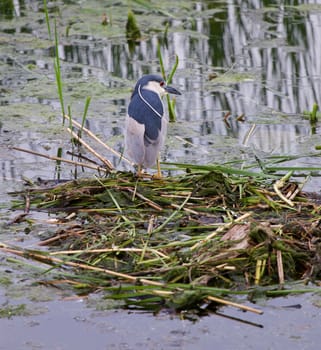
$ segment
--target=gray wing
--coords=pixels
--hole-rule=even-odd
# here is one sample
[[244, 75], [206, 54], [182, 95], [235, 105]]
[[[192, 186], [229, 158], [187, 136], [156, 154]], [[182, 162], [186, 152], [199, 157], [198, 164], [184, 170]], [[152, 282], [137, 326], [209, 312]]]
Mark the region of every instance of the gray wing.
[[[148, 139], [148, 142], [145, 142], [145, 154], [144, 165], [147, 167], [152, 167], [156, 162], [159, 153], [164, 144], [165, 139], [167, 131], [167, 124], [168, 122], [164, 115], [162, 118], [162, 123], [161, 130], [157, 139], [156, 140], [152, 140]], [[145, 134], [145, 138], [146, 140], [146, 136]]]
[[139, 123], [134, 119], [127, 115], [125, 125], [126, 130], [125, 139], [125, 151], [128, 156], [135, 164], [140, 165], [144, 165], [145, 151], [144, 140], [145, 128], [144, 124]]

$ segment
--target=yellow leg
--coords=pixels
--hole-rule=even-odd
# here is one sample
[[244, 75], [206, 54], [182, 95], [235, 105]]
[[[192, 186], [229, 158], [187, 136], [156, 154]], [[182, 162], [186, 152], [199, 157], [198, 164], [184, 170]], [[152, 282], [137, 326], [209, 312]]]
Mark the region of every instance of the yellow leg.
[[143, 169], [141, 165], [138, 165], [137, 172], [137, 176], [140, 177], [141, 177], [143, 173]]
[[159, 157], [157, 157], [157, 178], [162, 178], [162, 175], [161, 170]]

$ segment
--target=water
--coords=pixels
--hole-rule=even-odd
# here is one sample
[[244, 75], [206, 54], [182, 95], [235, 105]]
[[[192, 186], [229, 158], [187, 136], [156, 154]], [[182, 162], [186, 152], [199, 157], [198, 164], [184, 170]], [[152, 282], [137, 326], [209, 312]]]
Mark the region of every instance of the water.
[[[319, 158], [315, 149], [320, 143], [320, 124], [312, 125], [302, 112], [311, 110], [314, 103], [320, 104], [321, 3], [317, 1], [292, 1], [285, 5], [267, 1], [171, 1], [153, 2], [157, 12], [132, 3], [143, 34], [142, 42], [129, 46], [125, 35], [128, 1], [111, 1], [106, 3], [90, 0], [85, 2], [48, 2], [51, 18], [58, 12], [59, 53], [64, 87], [65, 106], [70, 105], [74, 117], [80, 121], [87, 95], [92, 97], [86, 126], [118, 151], [123, 149], [123, 126], [131, 89], [141, 74], [158, 72], [157, 44], [164, 41], [163, 32], [165, 23], [169, 23], [168, 46], [162, 45], [162, 54], [167, 72], [174, 65], [176, 53], [180, 62], [173, 83], [183, 94], [177, 98], [177, 122], [170, 125], [166, 146], [162, 156], [167, 161], [193, 163], [218, 163], [242, 159], [246, 165], [255, 162], [255, 156], [268, 163], [271, 155], [296, 155], [296, 159], [285, 164], [290, 165], [319, 167]], [[194, 323], [166, 313], [155, 316], [142, 313], [110, 310], [96, 311], [96, 304], [85, 300], [67, 301], [71, 296], [43, 287], [52, 300], [43, 299], [38, 289], [34, 297], [32, 282], [39, 277], [33, 269], [7, 261], [8, 255], [1, 253], [1, 276], [11, 276], [17, 289], [3, 285], [0, 295], [1, 306], [23, 303], [39, 312], [0, 320], [1, 330], [0, 349], [82, 349], [90, 347], [114, 349], [174, 349], [213, 348], [280, 349], [286, 347], [297, 349], [317, 348], [320, 298], [316, 295], [274, 299], [258, 306], [266, 312], [262, 317], [224, 307], [220, 312], [254, 324], [247, 324], [215, 315], [203, 318]], [[38, 222], [32, 235], [25, 235], [23, 225], [4, 226], [17, 212], [11, 212], [8, 191], [21, 188], [21, 177], [50, 179], [54, 178], [55, 164], [47, 159], [11, 150], [12, 145], [55, 156], [59, 147], [70, 151], [70, 138], [61, 123], [61, 114], [55, 81], [53, 64], [54, 50], [53, 40], [49, 40], [41, 1], [0, 1], [0, 203], [1, 242], [37, 248], [38, 235], [47, 229], [44, 216], [34, 214]], [[312, 177], [305, 188], [316, 192], [320, 190], [320, 177]], [[127, 165], [119, 162], [117, 158], [105, 153], [117, 169], [128, 169]], [[62, 178], [72, 178], [72, 167], [63, 166]], [[105, 12], [113, 25], [102, 26], [101, 21]], [[300, 303], [301, 308], [284, 307]], [[223, 117], [229, 112], [228, 124]], [[236, 120], [243, 114], [244, 122]]]
[[[83, 112], [85, 97], [90, 95], [92, 99], [89, 115], [90, 128], [120, 152], [123, 148], [123, 123], [131, 90], [136, 79], [145, 73], [157, 72], [159, 68], [156, 54], [158, 42], [162, 39], [164, 24], [168, 20], [171, 29], [168, 36], [168, 47], [163, 46], [162, 51], [165, 65], [169, 71], [174, 63], [175, 53], [179, 56], [180, 62], [174, 83], [184, 94], [177, 99], [178, 122], [170, 127], [167, 145], [163, 155], [164, 160], [176, 162], [188, 162], [215, 163], [241, 159], [245, 162], [254, 162], [254, 154], [263, 161], [271, 155], [298, 155], [300, 159], [287, 165], [319, 167], [318, 157], [308, 157], [317, 153], [319, 126], [313, 127], [302, 112], [311, 110], [314, 103], [320, 104], [320, 96], [317, 92], [320, 84], [318, 50], [320, 11], [319, 5], [263, 6], [259, 1], [245, 2], [230, 1], [225, 2], [192, 2], [188, 5], [180, 3], [173, 10], [173, 18], [152, 14], [149, 19], [155, 27], [153, 31], [145, 33], [142, 42], [131, 50], [124, 35], [125, 9], [117, 4], [106, 9], [100, 8], [93, 2], [82, 8], [70, 5], [64, 7], [62, 17], [58, 19], [58, 28], [60, 35], [59, 53], [62, 63], [65, 105], [71, 104], [72, 114], [79, 119]], [[40, 12], [30, 11], [40, 5], [28, 1], [15, 11], [22, 14], [17, 21], [1, 21], [3, 37], [8, 44], [2, 52], [3, 74], [0, 82], [3, 92], [0, 103], [6, 110], [6, 116], [15, 115], [15, 128], [28, 113], [37, 131], [40, 123], [47, 132], [49, 152], [54, 156], [58, 146], [65, 146], [62, 137], [68, 144], [68, 137], [63, 130], [57, 131], [63, 135], [53, 140], [51, 128], [59, 128], [60, 121], [53, 65], [54, 48], [48, 39], [47, 28]], [[42, 152], [44, 147], [37, 136], [32, 142], [32, 136], [24, 135], [32, 149]], [[103, 27], [100, 23], [102, 12], [112, 17], [112, 26]], [[319, 188], [319, 179], [314, 179], [305, 187], [310, 190]], [[119, 169], [126, 167], [111, 155], [107, 155]], [[24, 155], [24, 159], [34, 164], [35, 158]], [[228, 112], [232, 113], [226, 124], [223, 117]], [[239, 115], [244, 115], [245, 122], [236, 121]], [[136, 18], [144, 24], [144, 15]], [[11, 42], [19, 34], [21, 39]], [[165, 1], [162, 9], [168, 6]]]
[[[319, 341], [318, 333], [320, 318], [319, 310], [314, 308], [303, 298], [294, 297], [289, 300], [275, 300], [267, 306], [265, 315], [258, 320], [258, 316], [245, 316], [253, 322], [263, 322], [264, 328], [260, 328], [224, 317], [246, 318], [242, 312], [230, 310], [224, 310], [221, 316], [216, 315], [203, 318], [194, 323], [164, 314], [156, 316], [140, 313], [134, 313], [90, 310], [80, 302], [55, 302], [49, 303], [50, 312], [42, 315], [25, 318], [16, 317], [12, 320], [1, 320], [1, 326], [2, 332], [0, 349], [71, 349], [75, 348], [82, 349], [94, 348], [99, 349], [174, 349], [211, 349], [215, 347], [222, 349], [282, 349], [286, 348], [297, 349], [317, 349]], [[286, 307], [292, 302], [303, 304], [301, 309]], [[17, 339], [17, 334], [24, 334], [23, 338]]]

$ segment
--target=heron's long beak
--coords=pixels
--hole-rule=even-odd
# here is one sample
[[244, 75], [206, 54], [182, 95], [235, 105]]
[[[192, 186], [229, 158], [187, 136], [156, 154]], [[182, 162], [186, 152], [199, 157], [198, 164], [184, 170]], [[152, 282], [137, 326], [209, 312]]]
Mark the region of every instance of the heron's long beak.
[[178, 90], [173, 87], [169, 86], [165, 86], [164, 88], [166, 92], [172, 94], [181, 95], [181, 94]]

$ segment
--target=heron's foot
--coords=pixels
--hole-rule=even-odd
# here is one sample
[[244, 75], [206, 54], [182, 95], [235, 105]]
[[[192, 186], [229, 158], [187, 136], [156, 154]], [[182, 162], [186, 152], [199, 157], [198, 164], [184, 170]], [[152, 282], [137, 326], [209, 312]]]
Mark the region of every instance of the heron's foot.
[[153, 179], [159, 180], [164, 178], [163, 177], [162, 173], [157, 173], [153, 175], [152, 178]]
[[144, 171], [144, 170], [141, 166], [137, 166], [137, 172], [136, 173], [137, 177], [143, 177]]
[[161, 179], [163, 177], [162, 174], [161, 170], [159, 156], [157, 159], [157, 174], [156, 174], [152, 177], [156, 179]]
[[135, 176], [138, 178], [151, 178], [152, 176], [146, 172], [144, 168], [142, 166], [136, 165], [135, 167], [136, 173], [135, 171]]

